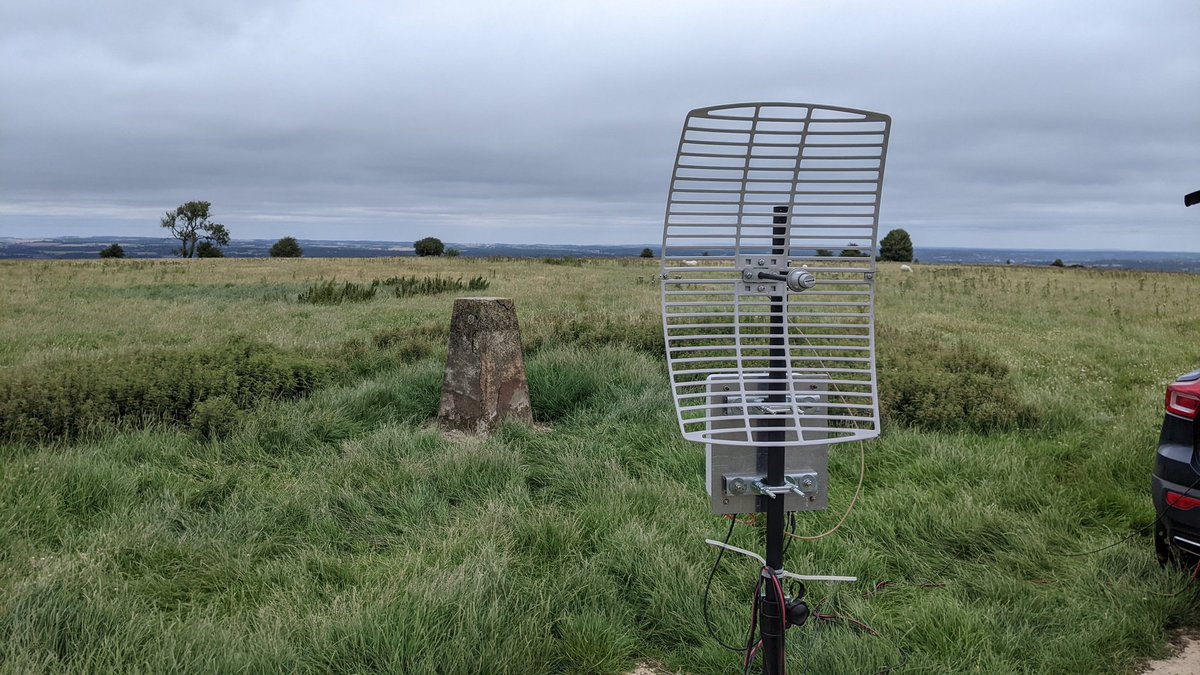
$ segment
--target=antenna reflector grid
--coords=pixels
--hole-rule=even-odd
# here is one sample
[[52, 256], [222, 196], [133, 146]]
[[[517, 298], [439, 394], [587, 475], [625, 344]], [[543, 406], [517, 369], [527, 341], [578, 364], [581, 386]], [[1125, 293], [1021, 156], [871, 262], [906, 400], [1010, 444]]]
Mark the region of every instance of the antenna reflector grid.
[[664, 335], [674, 399], [683, 436], [691, 441], [749, 446], [821, 445], [877, 437], [879, 426], [874, 348], [873, 287], [880, 201], [890, 123], [888, 115], [846, 108], [796, 103], [746, 103], [695, 109], [688, 114], [680, 139], [665, 214], [661, 264]]

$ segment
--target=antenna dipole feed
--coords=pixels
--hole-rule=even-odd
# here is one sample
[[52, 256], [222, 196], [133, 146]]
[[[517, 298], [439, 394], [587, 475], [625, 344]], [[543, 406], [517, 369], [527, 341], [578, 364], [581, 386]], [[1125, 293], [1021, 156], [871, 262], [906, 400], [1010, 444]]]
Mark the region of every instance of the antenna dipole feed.
[[795, 292], [799, 292], [813, 288], [817, 282], [816, 278], [810, 271], [803, 269], [793, 269], [786, 274], [786, 282], [789, 289]]

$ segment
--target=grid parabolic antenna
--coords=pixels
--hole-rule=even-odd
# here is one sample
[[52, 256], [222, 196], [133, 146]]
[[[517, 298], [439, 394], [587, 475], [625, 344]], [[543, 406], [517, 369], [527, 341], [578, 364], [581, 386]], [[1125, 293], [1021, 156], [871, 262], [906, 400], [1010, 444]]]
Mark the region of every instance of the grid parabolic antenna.
[[879, 210], [890, 123], [888, 115], [845, 108], [799, 103], [744, 103], [696, 109], [688, 114], [680, 139], [665, 216], [661, 262], [664, 335], [675, 404], [684, 438], [698, 442], [753, 446], [799, 446], [862, 440], [878, 436], [879, 420], [875, 369], [873, 291]]

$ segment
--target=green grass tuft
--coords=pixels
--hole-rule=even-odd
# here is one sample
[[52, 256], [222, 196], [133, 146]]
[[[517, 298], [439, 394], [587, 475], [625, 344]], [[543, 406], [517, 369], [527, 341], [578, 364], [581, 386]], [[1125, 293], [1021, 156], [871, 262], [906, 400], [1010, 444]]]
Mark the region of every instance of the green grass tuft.
[[362, 302], [374, 298], [378, 289], [378, 283], [362, 284], [347, 281], [340, 285], [333, 279], [322, 282], [318, 282], [311, 285], [297, 296], [297, 302], [304, 303], [326, 305], [336, 305], [345, 302]]
[[385, 279], [380, 283], [393, 287], [395, 297], [403, 298], [421, 295], [433, 295], [450, 292], [465, 291], [480, 291], [485, 290], [490, 286], [490, 282], [482, 276], [475, 276], [464, 282], [461, 277], [456, 279], [444, 278], [439, 275], [431, 277], [402, 276]]

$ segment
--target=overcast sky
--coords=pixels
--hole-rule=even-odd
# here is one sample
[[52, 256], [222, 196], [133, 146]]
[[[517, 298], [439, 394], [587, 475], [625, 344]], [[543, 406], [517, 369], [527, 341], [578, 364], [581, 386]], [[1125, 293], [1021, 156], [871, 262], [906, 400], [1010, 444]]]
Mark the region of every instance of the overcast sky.
[[1183, 194], [1200, 188], [1200, 4], [1197, 0], [868, 2], [546, 1], [333, 2], [312, 0], [96, 1], [0, 0], [0, 236], [106, 235], [159, 236], [161, 212], [189, 200], [208, 200], [235, 237], [409, 240], [432, 234], [450, 242], [653, 243], [660, 239], [666, 192], [681, 124], [691, 108], [744, 101], [812, 102], [877, 111], [893, 116], [880, 231], [904, 226], [919, 246], [1200, 250], [1200, 209], [1182, 207]]

